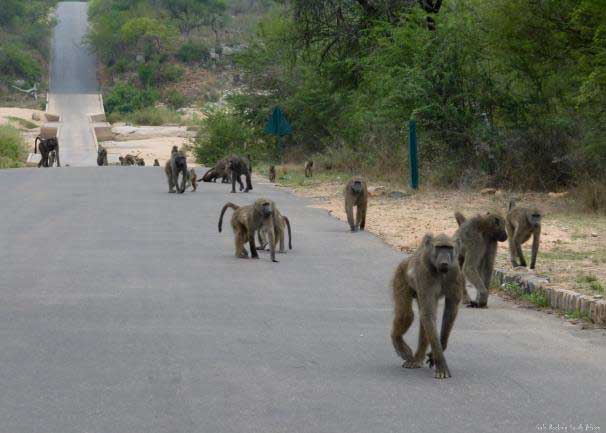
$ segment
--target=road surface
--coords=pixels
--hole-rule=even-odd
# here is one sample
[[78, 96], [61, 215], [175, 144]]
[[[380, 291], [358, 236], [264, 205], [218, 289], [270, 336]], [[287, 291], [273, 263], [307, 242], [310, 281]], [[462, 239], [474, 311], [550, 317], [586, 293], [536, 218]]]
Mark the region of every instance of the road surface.
[[51, 44], [50, 86], [48, 112], [61, 115], [61, 127], [59, 133], [59, 138], [61, 149], [61, 163], [73, 166], [91, 166], [96, 164], [96, 148], [92, 130], [88, 115], [104, 112], [96, 76], [96, 63], [95, 56], [91, 54], [83, 39], [87, 31], [87, 12], [88, 4], [84, 2], [59, 2], [56, 12], [58, 24], [54, 29]]
[[[25, 169], [0, 171], [0, 267], [0, 431], [10, 433], [127, 433], [186, 432], [239, 433], [528, 432], [547, 431], [549, 424], [564, 426], [594, 425], [605, 431], [606, 352], [604, 330], [580, 331], [557, 318], [490, 298], [489, 310], [462, 309], [446, 355], [453, 378], [437, 382], [431, 369], [404, 370], [388, 339], [392, 311], [388, 280], [402, 256], [369, 233], [350, 234], [345, 224], [285, 192], [258, 183], [250, 194], [228, 194], [229, 185], [202, 183], [197, 193], [167, 194], [161, 167], [68, 168], [58, 169]], [[218, 212], [226, 200], [246, 204], [263, 194], [275, 200], [293, 224], [294, 249], [272, 264], [266, 252], [257, 260], [235, 259], [230, 225], [222, 234], [217, 233]], [[416, 345], [416, 323], [407, 340]]]

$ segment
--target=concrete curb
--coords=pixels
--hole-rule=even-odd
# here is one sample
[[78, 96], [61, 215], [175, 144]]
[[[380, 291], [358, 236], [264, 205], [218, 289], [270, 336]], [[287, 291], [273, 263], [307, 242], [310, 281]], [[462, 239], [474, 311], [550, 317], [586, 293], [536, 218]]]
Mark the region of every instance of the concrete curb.
[[597, 324], [606, 324], [606, 301], [591, 296], [578, 293], [571, 290], [547, 287], [545, 287], [549, 281], [545, 278], [528, 271], [509, 271], [497, 268], [494, 272], [494, 276], [500, 286], [505, 283], [516, 283], [520, 285], [526, 293], [530, 293], [535, 292], [542, 293], [547, 297], [549, 304], [552, 308], [566, 312], [572, 312], [577, 311], [590, 317], [593, 322]]

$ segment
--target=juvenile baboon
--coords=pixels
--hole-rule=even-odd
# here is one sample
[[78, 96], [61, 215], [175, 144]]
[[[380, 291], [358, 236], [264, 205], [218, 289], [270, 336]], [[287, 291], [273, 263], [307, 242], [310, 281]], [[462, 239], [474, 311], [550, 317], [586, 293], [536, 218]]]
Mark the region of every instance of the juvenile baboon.
[[56, 159], [56, 151], [54, 150], [50, 152], [49, 153], [49, 167], [53, 167], [55, 163]]
[[[186, 158], [185, 154], [178, 150], [177, 146], [173, 146], [170, 159], [165, 163], [165, 172], [169, 187], [169, 193], [174, 193], [176, 187], [178, 193], [183, 193], [186, 188], [186, 184], [188, 173]], [[178, 181], [179, 175], [180, 174], [182, 175], [181, 184], [180, 186]]]
[[[461, 272], [455, 256], [455, 244], [451, 238], [443, 234], [435, 236], [427, 234], [423, 239], [420, 247], [413, 255], [403, 260], [396, 269], [392, 282], [395, 311], [391, 334], [392, 344], [397, 354], [404, 360], [403, 368], [420, 368], [423, 363], [428, 344], [432, 347], [427, 362], [431, 366], [435, 366], [435, 378], [440, 379], [451, 377], [444, 355], [452, 328], [455, 321], [465, 284], [465, 280]], [[414, 320], [413, 299], [417, 300], [420, 318], [419, 340], [417, 350], [414, 356], [409, 345], [402, 339]], [[445, 297], [445, 305], [443, 314], [441, 332], [438, 337], [436, 326], [438, 299]]]
[[272, 262], [278, 262], [275, 257], [274, 227], [275, 223], [274, 212], [275, 206], [274, 202], [268, 199], [260, 198], [251, 205], [240, 207], [230, 202], [226, 203], [222, 209], [218, 225], [218, 231], [222, 232], [222, 222], [225, 211], [231, 207], [234, 211], [231, 219], [231, 223], [235, 236], [235, 256], [239, 258], [248, 258], [248, 253], [245, 247], [246, 242], [249, 242], [250, 253], [252, 258], [259, 258], [255, 242], [255, 231], [263, 231], [267, 235], [270, 248], [270, 254]]
[[101, 145], [99, 145], [98, 148], [97, 162], [98, 166], [106, 166], [108, 165], [108, 161], [107, 150]]
[[313, 173], [313, 160], [310, 160], [306, 162], [305, 167], [305, 176], [308, 177], [312, 177]]
[[216, 182], [217, 178], [222, 178], [222, 183], [230, 183], [229, 176], [227, 165], [227, 159], [222, 159], [217, 162], [214, 167], [208, 170], [202, 177], [202, 181], [207, 182]]
[[57, 167], [61, 167], [60, 163], [59, 154], [59, 143], [57, 137], [52, 137], [44, 140], [41, 136], [36, 136], [35, 142], [34, 153], [37, 153], [38, 149], [40, 150], [41, 158], [40, 162], [38, 164], [38, 168], [43, 167], [49, 167], [49, 155], [54, 150], [57, 164]]
[[187, 186], [191, 186], [194, 193], [197, 189], [197, 176], [195, 171], [192, 167], [188, 172], [187, 183], [186, 187]]
[[[281, 214], [277, 207], [274, 207], [274, 241], [276, 245], [280, 244], [279, 251], [281, 253], [286, 253], [284, 237], [285, 239], [285, 229], [288, 229], [289, 245], [289, 249], [292, 249], [292, 238], [290, 221], [287, 217]], [[258, 250], [265, 250], [268, 245], [268, 236], [263, 230], [257, 231], [259, 244]]]
[[531, 259], [530, 269], [535, 269], [536, 260], [539, 248], [540, 241], [542, 213], [536, 208], [514, 207], [514, 203], [510, 201], [509, 211], [506, 217], [506, 226], [509, 239], [509, 248], [512, 267], [517, 267], [516, 254], [520, 261], [519, 266], [526, 267], [526, 263], [522, 248], [522, 244], [529, 240], [530, 236], [533, 236]]
[[135, 156], [135, 164], [138, 166], [145, 166], [145, 162], [143, 158], [139, 158], [138, 156]]
[[269, 181], [271, 182], [275, 182], [276, 176], [276, 170], [274, 165], [271, 165], [269, 168]]
[[[245, 159], [236, 155], [231, 155], [227, 160], [227, 166], [229, 174], [231, 178], [232, 186], [232, 193], [236, 193], [235, 186], [237, 180], [240, 186], [240, 191], [244, 190], [246, 193], [253, 189], [251, 179], [251, 174], [252, 170], [250, 157]], [[243, 174], [246, 178], [246, 188], [245, 190], [241, 178]]]
[[[344, 190], [345, 202], [345, 207], [347, 215], [347, 219], [352, 232], [365, 229], [365, 225], [368, 197], [367, 185], [365, 179], [358, 177], [354, 177], [349, 181]], [[354, 223], [353, 210], [354, 205], [356, 208], [356, 218]]]
[[160, 165], [159, 161], [158, 159], [154, 159], [154, 163], [153, 166], [155, 167], [159, 167]]
[[503, 242], [507, 240], [507, 235], [504, 218], [498, 214], [490, 212], [484, 215], [478, 215], [468, 220], [460, 213], [456, 211], [455, 218], [460, 226], [454, 236], [458, 253], [459, 264], [466, 278], [476, 287], [477, 293], [475, 302], [470, 300], [466, 289], [463, 293], [463, 302], [471, 307], [486, 308], [488, 299], [488, 291], [492, 278], [497, 249], [497, 242]]

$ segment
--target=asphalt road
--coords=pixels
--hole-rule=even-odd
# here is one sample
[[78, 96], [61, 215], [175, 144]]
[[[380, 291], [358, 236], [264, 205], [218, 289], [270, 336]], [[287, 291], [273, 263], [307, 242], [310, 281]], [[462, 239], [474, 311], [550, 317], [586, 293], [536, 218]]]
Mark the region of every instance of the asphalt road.
[[[462, 310], [446, 353], [453, 378], [437, 382], [431, 369], [403, 370], [388, 340], [392, 313], [388, 280], [402, 256], [369, 233], [349, 234], [347, 225], [285, 192], [258, 183], [250, 194], [229, 194], [227, 185], [203, 183], [197, 193], [167, 194], [161, 168], [143, 167], [68, 168], [58, 169], [25, 169], [0, 171], [0, 432], [17, 433], [296, 432], [372, 433], [395, 432], [547, 432], [549, 424], [570, 427], [589, 424], [606, 430], [604, 395], [606, 388], [606, 349], [604, 331], [581, 331], [554, 317], [491, 298], [489, 310]], [[275, 200], [294, 225], [294, 249], [272, 264], [265, 252], [258, 261], [234, 258], [231, 228], [219, 235], [216, 228], [219, 209], [227, 199], [243, 205], [262, 195]], [[416, 323], [407, 340], [416, 345]]]
[[96, 61], [83, 39], [88, 30], [87, 17], [88, 4], [84, 2], [59, 2], [56, 12], [58, 23], [54, 29], [51, 44], [50, 89], [48, 97], [48, 112], [61, 115], [61, 126], [59, 132], [61, 163], [73, 166], [92, 166], [96, 164], [96, 147], [88, 114], [103, 113], [103, 106], [99, 93], [96, 72]]

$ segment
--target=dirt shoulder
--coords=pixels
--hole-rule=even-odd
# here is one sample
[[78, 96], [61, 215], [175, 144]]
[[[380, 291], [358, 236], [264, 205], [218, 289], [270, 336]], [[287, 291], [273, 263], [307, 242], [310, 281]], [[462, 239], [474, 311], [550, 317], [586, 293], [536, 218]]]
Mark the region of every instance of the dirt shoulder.
[[[606, 284], [606, 217], [581, 213], [575, 208], [574, 197], [553, 197], [547, 194], [514, 194], [519, 205], [535, 205], [544, 211], [541, 245], [537, 262], [536, 273], [548, 278], [550, 287], [564, 288], [599, 297], [603, 295]], [[370, 182], [370, 191], [379, 189], [370, 199], [366, 225], [367, 229], [401, 251], [410, 252], [416, 248], [426, 232], [453, 234], [458, 227], [452, 213], [457, 210], [469, 216], [490, 210], [505, 211], [509, 195], [498, 192], [494, 195], [483, 195], [479, 191], [433, 190], [422, 190], [417, 192]], [[308, 180], [291, 174], [278, 177], [278, 184], [292, 188], [296, 194], [312, 199], [314, 207], [325, 209], [338, 218], [345, 221], [346, 217], [343, 205], [342, 192], [347, 176], [330, 180], [319, 178]], [[511, 269], [507, 243], [501, 243], [498, 250], [497, 266], [506, 269]], [[388, 194], [394, 190], [403, 193], [401, 198], [393, 198]], [[529, 261], [531, 241], [526, 243], [524, 252]]]

